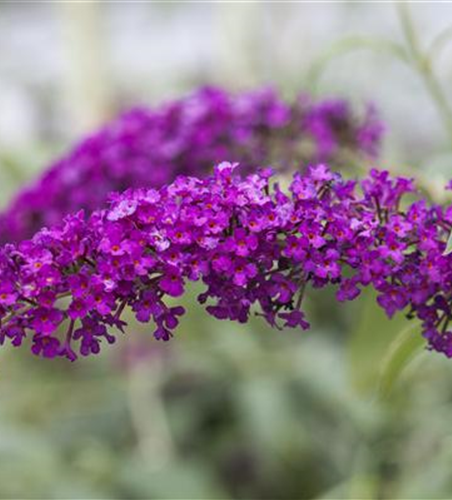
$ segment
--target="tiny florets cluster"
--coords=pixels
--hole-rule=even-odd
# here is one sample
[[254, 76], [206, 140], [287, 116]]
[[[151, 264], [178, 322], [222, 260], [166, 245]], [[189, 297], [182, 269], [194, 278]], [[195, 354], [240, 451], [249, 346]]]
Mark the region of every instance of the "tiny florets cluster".
[[344, 152], [354, 153], [363, 158], [374, 158], [378, 152], [383, 127], [371, 106], [363, 117], [358, 117], [345, 100], [333, 99], [315, 102], [305, 96], [288, 103], [271, 90], [263, 90], [233, 95], [221, 89], [208, 87], [201, 90], [185, 99], [175, 101], [156, 109], [138, 108], [129, 111], [77, 145], [70, 153], [57, 161], [31, 186], [20, 193], [0, 217], [0, 241], [4, 243], [26, 239], [43, 227], [60, 223], [64, 216], [82, 208], [89, 211], [102, 207], [110, 191], [122, 191], [128, 188], [160, 187], [173, 181], [177, 175], [191, 175], [202, 177], [211, 173], [212, 165], [226, 158], [241, 163], [243, 171], [250, 171], [253, 165], [271, 164], [274, 160], [285, 169], [296, 165], [323, 162], [338, 164]]
[[9, 339], [16, 347], [31, 335], [33, 353], [47, 357], [64, 356], [70, 359], [99, 352], [101, 343], [114, 343], [114, 330], [125, 331], [124, 308], [130, 307], [139, 321], [155, 323], [154, 338], [169, 341], [184, 309], [172, 299], [182, 296], [189, 281], [201, 281], [206, 288], [197, 298], [215, 318], [246, 322], [253, 311], [275, 327], [309, 327], [301, 307], [307, 285], [319, 288], [331, 285], [336, 287], [338, 300], [353, 300], [363, 287], [371, 286], [377, 291], [379, 303], [390, 316], [401, 310], [420, 319], [429, 347], [452, 357], [452, 333], [448, 329], [451, 313], [452, 256], [444, 256], [445, 241], [452, 226], [452, 209], [444, 210], [419, 200], [403, 207], [401, 198], [414, 190], [412, 181], [401, 178], [392, 179], [387, 172], [373, 171], [360, 183], [345, 180], [322, 165], [310, 168], [306, 174], [295, 174], [287, 193], [272, 182], [270, 169], [263, 169], [243, 179], [234, 173], [235, 164], [223, 162], [216, 167], [212, 176], [201, 179], [183, 176], [161, 189], [139, 189], [111, 195], [108, 209], [93, 212], [86, 220], [82, 212], [67, 216], [60, 226], [40, 231], [30, 240], [4, 246], [0, 252], [0, 340]]

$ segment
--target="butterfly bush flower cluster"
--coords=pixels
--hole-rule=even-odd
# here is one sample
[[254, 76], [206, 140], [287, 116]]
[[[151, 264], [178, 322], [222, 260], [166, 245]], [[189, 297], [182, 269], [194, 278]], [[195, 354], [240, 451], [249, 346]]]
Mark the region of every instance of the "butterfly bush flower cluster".
[[343, 151], [354, 153], [362, 158], [374, 158], [378, 152], [383, 127], [371, 106], [363, 116], [358, 116], [345, 101], [338, 99], [314, 101], [304, 95], [289, 104], [269, 89], [233, 95], [219, 88], [205, 88], [186, 98], [173, 102], [156, 109], [140, 108], [132, 109], [77, 145], [70, 153], [57, 161], [30, 187], [22, 191], [0, 217], [0, 240], [4, 243], [25, 239], [44, 226], [51, 226], [61, 221], [64, 216], [81, 208], [91, 211], [104, 206], [108, 193], [129, 188], [158, 187], [173, 181], [178, 174], [202, 177], [211, 173], [212, 165], [226, 158], [240, 162], [244, 171], [251, 170], [252, 165], [270, 164], [275, 158], [284, 169], [296, 165], [325, 161], [337, 164]]
[[171, 338], [184, 311], [177, 299], [183, 295], [189, 282], [200, 281], [205, 286], [198, 299], [215, 318], [246, 322], [253, 313], [261, 316], [275, 328], [288, 327], [305, 329], [309, 327], [302, 308], [304, 294], [308, 286], [319, 288], [334, 286], [339, 301], [355, 299], [364, 287], [372, 287], [378, 292], [378, 302], [390, 317], [399, 311], [420, 319], [429, 347], [452, 357], [452, 334], [450, 330], [452, 269], [449, 256], [444, 255], [445, 241], [452, 226], [452, 210], [428, 205], [423, 200], [405, 203], [404, 198], [415, 190], [412, 181], [402, 178], [392, 179], [387, 172], [374, 170], [360, 183], [344, 179], [323, 165], [312, 167], [304, 174], [295, 173], [288, 190], [284, 191], [273, 181], [271, 169], [264, 169], [243, 178], [235, 173], [236, 164], [224, 162], [215, 167], [213, 175], [202, 179], [180, 175], [172, 184], [159, 189], [143, 188], [110, 195], [108, 208], [96, 211], [86, 218], [81, 210], [65, 218], [63, 223], [51, 229], [42, 229], [32, 239], [3, 246], [0, 251], [0, 341], [19, 346], [29, 336], [33, 353], [46, 357], [64, 356], [74, 361], [78, 355], [98, 354], [102, 344], [113, 344], [117, 332], [125, 332], [124, 310], [130, 307], [139, 322], [154, 322], [154, 338], [165, 341]]

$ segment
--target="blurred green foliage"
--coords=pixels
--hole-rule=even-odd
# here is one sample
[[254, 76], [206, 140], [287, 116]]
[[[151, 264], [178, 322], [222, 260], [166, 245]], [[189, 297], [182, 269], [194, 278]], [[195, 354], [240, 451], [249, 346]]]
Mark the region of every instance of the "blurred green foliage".
[[[174, 340], [166, 345], [152, 341], [149, 327], [131, 322], [130, 333], [98, 359], [88, 359], [72, 364], [64, 361], [44, 362], [23, 352], [4, 351], [0, 371], [0, 498], [396, 498], [447, 498], [452, 486], [448, 465], [452, 458], [449, 418], [452, 402], [452, 377], [448, 361], [427, 352], [412, 361], [382, 399], [377, 392], [382, 366], [375, 353], [388, 356], [388, 337], [396, 333], [392, 322], [371, 311], [369, 296], [341, 307], [342, 321], [338, 321], [331, 300], [332, 315], [325, 315], [323, 310], [331, 299], [318, 291], [308, 304], [314, 327], [310, 332], [272, 331], [256, 318], [248, 326], [213, 320], [196, 304], [194, 292], [186, 299], [188, 312]], [[346, 333], [343, 326], [357, 323], [358, 327], [353, 334]]]

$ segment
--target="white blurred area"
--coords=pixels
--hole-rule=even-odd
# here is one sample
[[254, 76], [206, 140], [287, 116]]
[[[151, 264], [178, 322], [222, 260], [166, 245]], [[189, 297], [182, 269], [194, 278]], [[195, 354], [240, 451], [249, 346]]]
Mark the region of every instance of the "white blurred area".
[[[300, 90], [313, 90], [321, 95], [339, 95], [351, 98], [356, 102], [375, 101], [388, 125], [387, 151], [392, 160], [419, 158], [421, 166], [424, 158], [443, 154], [444, 130], [419, 76], [389, 54], [364, 48], [334, 58], [328, 65], [314, 88], [308, 78], [310, 69], [334, 42], [348, 36], [375, 37], [403, 41], [395, 4], [387, 3], [345, 2], [255, 3], [125, 2], [0, 3], [0, 151], [18, 150], [30, 146], [67, 145], [129, 105], [140, 104], [155, 104], [186, 92], [201, 84], [212, 83], [239, 89], [272, 84], [290, 95]], [[452, 21], [452, 4], [413, 3], [409, 6], [422, 43], [427, 44]], [[450, 48], [445, 49], [436, 64], [445, 86], [451, 79]]]

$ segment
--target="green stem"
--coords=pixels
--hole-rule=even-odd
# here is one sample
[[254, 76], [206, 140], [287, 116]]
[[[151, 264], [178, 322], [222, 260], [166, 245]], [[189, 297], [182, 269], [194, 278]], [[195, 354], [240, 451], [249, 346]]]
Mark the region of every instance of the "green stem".
[[412, 60], [420, 75], [423, 79], [425, 85], [436, 105], [439, 114], [446, 127], [451, 146], [452, 148], [452, 109], [449, 103], [438, 79], [433, 70], [430, 58], [424, 52], [420, 46], [419, 41], [407, 4], [400, 2], [397, 6], [400, 21]]

